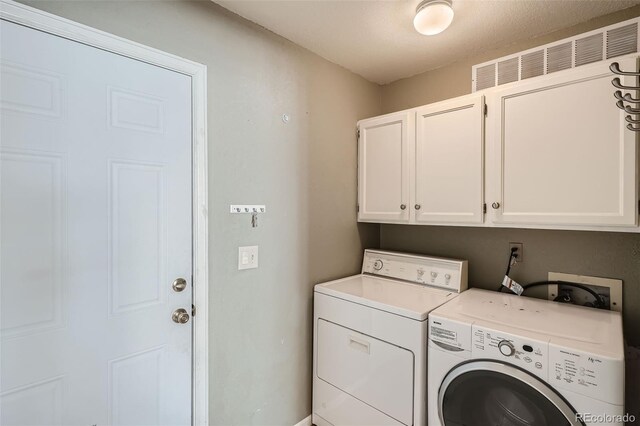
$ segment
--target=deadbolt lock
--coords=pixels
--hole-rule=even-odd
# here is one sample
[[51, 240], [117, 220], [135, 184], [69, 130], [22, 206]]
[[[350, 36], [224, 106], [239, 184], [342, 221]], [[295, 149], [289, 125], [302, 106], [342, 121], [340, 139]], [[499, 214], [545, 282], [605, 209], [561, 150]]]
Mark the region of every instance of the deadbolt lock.
[[175, 292], [181, 292], [186, 288], [187, 284], [186, 280], [183, 278], [178, 278], [173, 282], [172, 287]]
[[188, 322], [190, 317], [188, 313], [185, 309], [181, 308], [175, 310], [172, 314], [172, 320], [176, 323], [180, 324], [184, 324]]

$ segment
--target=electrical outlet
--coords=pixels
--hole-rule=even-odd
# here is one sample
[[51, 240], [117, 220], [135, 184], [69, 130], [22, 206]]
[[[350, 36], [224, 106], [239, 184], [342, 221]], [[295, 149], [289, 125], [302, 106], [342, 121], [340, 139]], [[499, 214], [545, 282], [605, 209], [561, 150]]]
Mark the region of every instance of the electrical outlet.
[[513, 248], [517, 248], [517, 254], [516, 263], [521, 264], [524, 260], [523, 243], [517, 242], [511, 242], [509, 243], [509, 247], [510, 253]]
[[[586, 286], [601, 296], [605, 303], [605, 308], [614, 311], [622, 312], [622, 280], [561, 273], [549, 272], [547, 277], [551, 281], [563, 281], [577, 283]], [[593, 302], [593, 296], [589, 293], [581, 289], [573, 287], [560, 285], [551, 285], [547, 287], [548, 289], [548, 299], [553, 300], [559, 295], [565, 294], [569, 295], [575, 304], [582, 305]]]

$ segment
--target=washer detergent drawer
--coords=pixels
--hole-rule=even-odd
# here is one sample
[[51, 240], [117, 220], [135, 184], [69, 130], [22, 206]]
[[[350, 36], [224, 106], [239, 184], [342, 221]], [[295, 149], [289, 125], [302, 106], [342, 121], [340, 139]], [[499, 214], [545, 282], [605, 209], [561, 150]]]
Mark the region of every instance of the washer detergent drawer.
[[413, 402], [414, 356], [410, 351], [319, 318], [317, 326], [317, 377], [394, 419], [407, 425], [413, 425]]

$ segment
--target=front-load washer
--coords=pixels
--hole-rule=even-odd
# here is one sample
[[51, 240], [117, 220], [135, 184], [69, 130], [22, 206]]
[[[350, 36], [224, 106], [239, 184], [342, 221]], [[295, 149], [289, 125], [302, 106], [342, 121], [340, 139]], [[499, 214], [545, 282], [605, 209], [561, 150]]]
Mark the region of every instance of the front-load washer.
[[467, 262], [463, 261], [373, 250], [365, 250], [361, 274], [338, 280], [316, 285], [314, 292], [313, 421], [316, 426], [365, 425], [426, 425], [427, 317], [430, 311], [455, 298], [459, 292], [467, 288]]
[[451, 302], [436, 309], [429, 315], [428, 370], [428, 426], [449, 426], [460, 425], [475, 426], [498, 425], [509, 426], [622, 425], [624, 421], [624, 357], [622, 319], [620, 313], [541, 300], [484, 290], [470, 289]]

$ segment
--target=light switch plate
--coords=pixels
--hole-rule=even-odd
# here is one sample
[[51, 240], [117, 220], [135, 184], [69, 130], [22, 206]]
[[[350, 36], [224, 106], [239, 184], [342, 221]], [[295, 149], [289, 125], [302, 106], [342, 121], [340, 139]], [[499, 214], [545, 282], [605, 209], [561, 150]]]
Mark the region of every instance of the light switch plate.
[[238, 254], [238, 270], [252, 269], [258, 267], [258, 246], [246, 246], [244, 247], [239, 247]]

